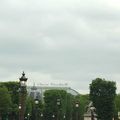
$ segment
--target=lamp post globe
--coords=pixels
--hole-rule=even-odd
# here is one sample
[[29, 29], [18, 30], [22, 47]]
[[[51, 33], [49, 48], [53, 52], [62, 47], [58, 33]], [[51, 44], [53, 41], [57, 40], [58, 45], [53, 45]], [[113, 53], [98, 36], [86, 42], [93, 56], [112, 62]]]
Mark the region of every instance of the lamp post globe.
[[60, 106], [61, 105], [61, 101], [58, 97], [57, 101], [57, 105]]
[[53, 120], [55, 117], [54, 113], [52, 116]]
[[38, 105], [39, 104], [39, 100], [37, 99], [35, 99], [35, 104]]
[[79, 107], [79, 103], [77, 102], [76, 101], [75, 107], [78, 108]]
[[42, 112], [40, 116], [43, 117], [43, 113]]
[[21, 105], [19, 105], [19, 111], [21, 109]]
[[19, 77], [20, 82], [20, 86], [23, 87], [27, 86], [26, 85], [27, 79], [29, 79], [25, 77], [25, 75], [24, 70], [20, 79]]

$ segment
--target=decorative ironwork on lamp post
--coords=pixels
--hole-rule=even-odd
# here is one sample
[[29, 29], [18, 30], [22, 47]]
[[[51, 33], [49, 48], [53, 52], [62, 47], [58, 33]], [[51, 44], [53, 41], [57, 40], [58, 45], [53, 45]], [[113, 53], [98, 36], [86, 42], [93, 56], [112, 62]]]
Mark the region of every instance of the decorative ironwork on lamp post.
[[26, 87], [26, 83], [28, 78], [25, 77], [25, 73], [23, 71], [21, 78], [19, 78], [20, 87], [19, 90], [19, 120], [24, 120], [25, 106], [26, 94], [27, 92]]

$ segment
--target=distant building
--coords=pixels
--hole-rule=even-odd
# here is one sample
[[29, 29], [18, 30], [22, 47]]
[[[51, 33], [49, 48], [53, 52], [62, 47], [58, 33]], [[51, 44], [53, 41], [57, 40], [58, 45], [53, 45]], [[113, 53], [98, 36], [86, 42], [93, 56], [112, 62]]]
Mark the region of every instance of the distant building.
[[38, 98], [39, 100], [43, 100], [44, 96], [44, 92], [47, 90], [57, 89], [60, 90], [64, 90], [68, 92], [69, 93], [70, 93], [75, 96], [78, 95], [79, 95], [79, 93], [73, 89], [69, 87], [66, 87], [62, 86], [64, 87], [60, 86], [61, 87], [57, 86], [56, 87], [54, 86], [38, 86], [32, 85], [34, 86], [29, 86], [27, 87], [28, 95], [32, 97], [34, 99]]
[[39, 90], [38, 90], [36, 86], [32, 86], [29, 90], [28, 88], [28, 92], [29, 96], [30, 96], [34, 99], [38, 98], [40, 101], [41, 97], [41, 94]]

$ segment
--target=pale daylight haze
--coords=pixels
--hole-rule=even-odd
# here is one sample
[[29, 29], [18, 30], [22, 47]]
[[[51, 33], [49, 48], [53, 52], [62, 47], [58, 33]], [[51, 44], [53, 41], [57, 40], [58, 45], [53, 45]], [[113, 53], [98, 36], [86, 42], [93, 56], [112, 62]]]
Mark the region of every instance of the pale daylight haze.
[[81, 93], [89, 93], [89, 85], [93, 79], [98, 78], [104, 78], [107, 80], [116, 81], [117, 85], [117, 92], [120, 92], [120, 0], [0, 0], [0, 81], [17, 81], [21, 75], [22, 71], [25, 71], [26, 75], [28, 78], [28, 85], [32, 85], [35, 83], [36, 85], [43, 84], [66, 84]]

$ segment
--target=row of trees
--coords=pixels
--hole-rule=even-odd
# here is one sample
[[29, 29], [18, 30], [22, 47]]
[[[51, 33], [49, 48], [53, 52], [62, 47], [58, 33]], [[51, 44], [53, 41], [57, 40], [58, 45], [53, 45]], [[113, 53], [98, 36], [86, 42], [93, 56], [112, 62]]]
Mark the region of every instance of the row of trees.
[[[91, 84], [90, 85], [90, 94], [88, 95], [82, 95], [74, 96], [67, 92], [63, 90], [49, 90], [45, 91], [44, 96], [44, 102], [40, 101], [39, 100], [39, 104], [36, 105], [34, 100], [28, 96], [27, 95], [26, 104], [26, 111], [25, 115], [27, 120], [28, 119], [35, 120], [36, 117], [37, 119], [37, 120], [41, 119], [48, 120], [53, 120], [53, 117], [58, 117], [62, 118], [59, 120], [64, 120], [62, 119], [69, 120], [76, 120], [78, 116], [78, 120], [83, 120], [83, 116], [86, 111], [86, 106], [90, 103], [88, 102], [93, 101], [93, 105], [96, 107], [96, 111], [99, 120], [112, 120], [113, 117], [117, 120], [118, 118], [117, 114], [120, 109], [120, 94], [116, 94], [116, 83], [112, 81], [107, 81], [104, 79], [96, 78], [98, 79], [93, 80]], [[1, 83], [0, 84], [0, 120], [6, 120], [6, 118], [9, 118], [9, 120], [18, 120], [19, 104], [19, 83], [17, 82], [3, 82]], [[80, 105], [76, 108], [76, 103]], [[59, 99], [60, 104], [58, 105], [57, 103]]]
[[[26, 102], [26, 110], [25, 115], [27, 120], [28, 116], [30, 118], [28, 119], [35, 120], [36, 114], [36, 107], [37, 109], [37, 116], [38, 120], [42, 117], [46, 120], [52, 120], [53, 118], [53, 114], [56, 118], [58, 115], [58, 110], [59, 112], [59, 116], [61, 119], [61, 120], [65, 118], [66, 120], [70, 120], [71, 119], [76, 120], [76, 112], [78, 112], [78, 117], [82, 119], [84, 111], [84, 107], [89, 103], [89, 96], [87, 95], [82, 95], [74, 96], [71, 94], [63, 90], [46, 90], [44, 94], [44, 102], [40, 101], [39, 100], [39, 104], [36, 105], [34, 99], [28, 96], [27, 95]], [[18, 120], [19, 104], [19, 83], [17, 82], [1, 82], [0, 85], [0, 120], [6, 120], [6, 118], [9, 118], [9, 120]], [[57, 100], [60, 99], [60, 106], [57, 105]], [[76, 108], [76, 101], [79, 105], [80, 106]], [[43, 116], [40, 115], [43, 114]]]
[[[27, 102], [26, 111], [26, 115], [27, 117], [28, 113], [31, 115], [28, 117], [32, 119], [30, 120], [58, 120], [56, 119], [62, 120], [83, 120], [83, 115], [85, 112], [85, 107], [89, 102], [89, 96], [87, 95], [82, 95], [74, 96], [67, 92], [63, 90], [46, 90], [44, 94], [44, 102], [39, 101], [39, 104], [36, 105], [33, 99], [32, 99], [28, 97]], [[76, 107], [76, 104], [80, 105]], [[77, 116], [77, 119], [76, 118]], [[35, 119], [36, 118], [38, 119]]]
[[[44, 95], [45, 95], [44, 100], [45, 104], [44, 108], [45, 106], [44, 112], [45, 116], [45, 120], [53, 120], [52, 115], [56, 115], [54, 116], [61, 118], [60, 120], [64, 120], [62, 119], [69, 120], [81, 120], [79, 119], [83, 120], [82, 119], [84, 113], [84, 109], [85, 107], [89, 102], [89, 100], [88, 95], [82, 95], [74, 96], [69, 93], [65, 92], [67, 91], [61, 90], [50, 90], [46, 91]], [[60, 102], [59, 104], [57, 103], [58, 101], [56, 100], [60, 100], [59, 103]]]

